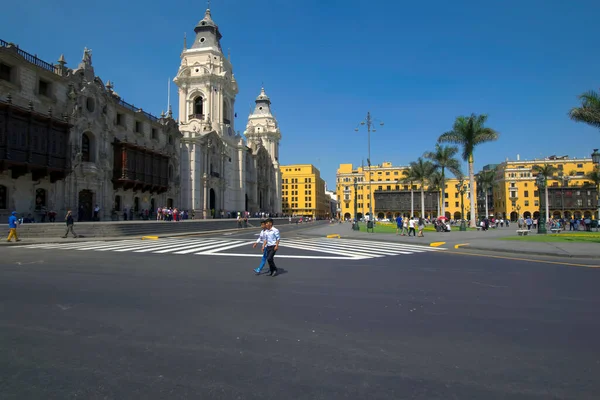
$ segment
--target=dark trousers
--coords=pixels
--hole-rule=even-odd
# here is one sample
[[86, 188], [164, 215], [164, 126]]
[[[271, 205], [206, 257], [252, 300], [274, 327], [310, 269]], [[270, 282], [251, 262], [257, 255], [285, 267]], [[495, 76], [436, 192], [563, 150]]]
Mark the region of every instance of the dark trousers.
[[266, 247], [267, 257], [267, 261], [269, 265], [270, 272], [272, 273], [277, 271], [277, 268], [274, 261], [274, 257], [276, 253], [275, 246], [268, 246]]
[[412, 232], [412, 236], [417, 236], [416, 235], [415, 229], [416, 228], [412, 227], [410, 229], [409, 227], [408, 237], [409, 235], [410, 237]]

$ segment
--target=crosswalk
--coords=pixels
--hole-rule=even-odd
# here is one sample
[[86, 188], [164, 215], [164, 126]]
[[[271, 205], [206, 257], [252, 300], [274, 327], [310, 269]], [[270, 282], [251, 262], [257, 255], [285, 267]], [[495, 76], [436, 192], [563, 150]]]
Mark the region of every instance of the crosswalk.
[[[170, 238], [155, 240], [148, 240], [130, 239], [115, 241], [97, 241], [37, 244], [12, 247], [16, 249], [60, 250], [129, 253], [172, 254], [177, 255], [202, 255], [240, 257], [261, 257], [260, 252], [250, 246], [256, 241], [244, 239], [210, 238], [190, 238], [184, 239]], [[357, 260], [430, 252], [440, 252], [446, 249], [414, 244], [347, 239], [333, 239], [302, 237], [293, 237], [282, 240], [277, 257], [282, 258]]]

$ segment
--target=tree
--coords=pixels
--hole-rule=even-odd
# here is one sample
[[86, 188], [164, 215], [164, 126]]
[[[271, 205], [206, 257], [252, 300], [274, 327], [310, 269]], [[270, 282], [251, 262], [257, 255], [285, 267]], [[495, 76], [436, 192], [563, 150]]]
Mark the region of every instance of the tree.
[[433, 152], [425, 152], [424, 157], [432, 161], [436, 167], [440, 170], [441, 174], [441, 182], [440, 182], [442, 202], [441, 209], [441, 215], [445, 216], [445, 170], [448, 169], [456, 176], [462, 175], [459, 161], [454, 157], [458, 152], [458, 148], [454, 146], [441, 146], [437, 143]]
[[411, 204], [410, 217], [411, 219], [414, 215], [414, 197], [413, 184], [415, 180], [413, 176], [413, 172], [411, 168], [411, 167], [408, 168], [402, 171], [403, 178], [402, 178], [398, 181], [401, 183], [408, 183], [410, 187], [411, 199]]
[[421, 156], [417, 160], [410, 163], [411, 176], [414, 182], [418, 182], [421, 187], [421, 217], [425, 219], [425, 208], [424, 189], [426, 185], [430, 180], [432, 175], [436, 170], [435, 166], [432, 162], [424, 160]]
[[[436, 191], [438, 199], [437, 216], [445, 215], [442, 211], [441, 213], [442, 208], [441, 208], [444, 201], [443, 197], [444, 189], [444, 180], [442, 174], [440, 170], [435, 170], [431, 175], [429, 181], [429, 185], [428, 189], [431, 191]], [[440, 189], [442, 194], [440, 199]]]
[[488, 194], [489, 190], [494, 186], [495, 180], [496, 170], [486, 170], [480, 172], [477, 176], [477, 186], [482, 190], [484, 194], [485, 208], [485, 218], [489, 217], [488, 206]]
[[485, 126], [487, 115], [480, 115], [472, 114], [469, 116], [460, 116], [456, 118], [452, 130], [443, 134], [438, 138], [438, 142], [443, 142], [459, 144], [463, 147], [462, 156], [463, 160], [468, 161], [469, 171], [469, 183], [470, 207], [472, 211], [470, 225], [472, 228], [476, 227], [475, 185], [474, 170], [474, 160], [473, 153], [476, 146], [488, 142], [497, 140], [500, 134], [493, 129]]
[[582, 106], [573, 108], [568, 112], [571, 119], [577, 122], [583, 122], [595, 127], [600, 128], [600, 93], [589, 91], [578, 96]]
[[546, 164], [542, 165], [533, 165], [532, 170], [545, 177], [547, 181], [546, 184], [544, 197], [545, 199], [545, 205], [546, 219], [550, 218], [549, 217], [548, 190], [548, 180], [553, 179], [554, 177], [554, 173], [558, 171], [558, 168], [550, 164]]

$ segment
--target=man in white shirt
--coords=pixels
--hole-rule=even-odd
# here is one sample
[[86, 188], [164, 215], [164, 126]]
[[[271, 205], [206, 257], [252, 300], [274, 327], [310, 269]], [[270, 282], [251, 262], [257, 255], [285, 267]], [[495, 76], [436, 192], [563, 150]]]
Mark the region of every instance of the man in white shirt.
[[[261, 227], [261, 231], [257, 240], [253, 245], [253, 248], [256, 248], [257, 244], [266, 242], [266, 223], [264, 220], [260, 223]], [[254, 269], [254, 272], [258, 275], [260, 274], [266, 262], [267, 258], [267, 253], [263, 246], [262, 248], [263, 250], [263, 255], [261, 261], [261, 262], [258, 268]]]
[[278, 229], [273, 227], [273, 220], [269, 217], [266, 221], [265, 239], [263, 243], [263, 252], [266, 248], [267, 260], [269, 264], [270, 272], [269, 276], [275, 277], [277, 275], [278, 271], [274, 261], [274, 257], [279, 245], [280, 239], [280, 234]]
[[410, 217], [412, 218], [409, 221], [409, 231], [408, 236], [410, 237], [412, 232], [412, 236], [416, 236], [415, 227], [415, 221], [414, 217]]

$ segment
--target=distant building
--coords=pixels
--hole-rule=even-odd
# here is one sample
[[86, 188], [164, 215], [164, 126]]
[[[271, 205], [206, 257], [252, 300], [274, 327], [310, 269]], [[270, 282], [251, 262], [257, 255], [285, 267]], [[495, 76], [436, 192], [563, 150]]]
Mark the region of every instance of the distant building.
[[553, 177], [548, 180], [550, 217], [561, 218], [580, 217], [595, 217], [597, 189], [584, 176], [595, 168], [591, 158], [570, 158], [566, 156], [550, 156], [543, 159], [507, 161], [498, 165], [494, 193], [495, 215], [515, 220], [520, 216], [538, 218], [540, 205], [538, 189], [536, 185], [536, 174], [533, 170], [533, 166], [553, 165], [557, 170]]
[[338, 212], [339, 206], [336, 193], [333, 191], [327, 190], [327, 186], [325, 186], [326, 188], [325, 192], [328, 197], [329, 202], [330, 216], [334, 218], [340, 218], [340, 212]]
[[325, 182], [320, 176], [320, 172], [313, 164], [299, 164], [293, 165], [281, 166], [282, 180], [282, 207], [283, 213], [288, 215], [307, 216], [315, 218], [327, 218], [331, 216], [331, 207], [329, 198], [325, 193]]

